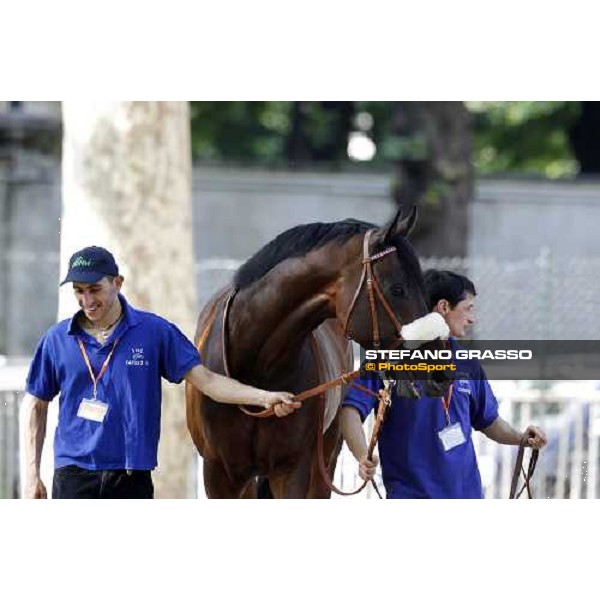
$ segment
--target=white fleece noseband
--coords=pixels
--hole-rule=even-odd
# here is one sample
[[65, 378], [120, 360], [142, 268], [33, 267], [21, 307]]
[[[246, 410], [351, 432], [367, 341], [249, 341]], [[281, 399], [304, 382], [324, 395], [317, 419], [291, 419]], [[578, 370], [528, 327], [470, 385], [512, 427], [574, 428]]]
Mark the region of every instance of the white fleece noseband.
[[405, 341], [404, 347], [409, 348], [416, 348], [425, 343], [438, 338], [446, 339], [449, 335], [450, 331], [448, 326], [442, 315], [436, 312], [432, 312], [423, 317], [417, 319], [410, 323], [403, 326], [400, 332]]

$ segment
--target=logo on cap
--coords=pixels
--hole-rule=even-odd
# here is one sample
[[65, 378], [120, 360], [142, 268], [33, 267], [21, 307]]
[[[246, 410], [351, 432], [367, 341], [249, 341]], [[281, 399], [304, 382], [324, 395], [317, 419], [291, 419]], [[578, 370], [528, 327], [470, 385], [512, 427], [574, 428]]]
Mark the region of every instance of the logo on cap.
[[84, 259], [82, 256], [77, 256], [74, 260], [71, 265], [71, 268], [89, 267], [92, 266], [92, 262], [93, 261]]

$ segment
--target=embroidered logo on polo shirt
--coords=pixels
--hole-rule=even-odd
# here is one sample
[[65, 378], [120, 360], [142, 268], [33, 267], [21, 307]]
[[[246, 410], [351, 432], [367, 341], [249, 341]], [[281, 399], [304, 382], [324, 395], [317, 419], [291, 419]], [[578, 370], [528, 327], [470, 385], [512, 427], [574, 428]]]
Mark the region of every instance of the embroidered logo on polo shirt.
[[459, 380], [455, 383], [457, 383], [457, 391], [469, 394], [471, 393], [471, 388], [468, 380]]
[[130, 347], [131, 353], [131, 358], [125, 361], [127, 366], [149, 366], [149, 361], [145, 359], [143, 347]]

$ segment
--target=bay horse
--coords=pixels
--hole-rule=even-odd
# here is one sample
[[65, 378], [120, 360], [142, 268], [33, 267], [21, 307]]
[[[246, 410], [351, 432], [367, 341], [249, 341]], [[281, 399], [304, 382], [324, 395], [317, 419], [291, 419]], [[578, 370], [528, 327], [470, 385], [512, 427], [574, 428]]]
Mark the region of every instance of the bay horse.
[[[209, 369], [262, 389], [299, 393], [353, 369], [353, 360], [349, 337], [366, 349], [374, 345], [373, 308], [364, 287], [363, 251], [373, 258], [372, 271], [379, 284], [385, 301], [397, 319], [395, 325], [389, 311], [377, 303], [377, 336], [382, 349], [393, 347], [399, 336], [398, 323], [407, 324], [427, 313], [426, 295], [419, 260], [406, 238], [416, 219], [416, 207], [404, 220], [400, 210], [389, 225], [381, 228], [356, 220], [302, 225], [283, 232], [240, 267], [232, 284], [213, 296], [199, 315], [195, 341], [200, 348], [203, 364]], [[266, 481], [274, 498], [329, 498], [330, 491], [319, 473], [315, 453], [319, 417], [317, 398], [308, 400], [289, 417], [260, 419], [246, 415], [239, 407], [215, 402], [186, 383], [186, 415], [188, 428], [196, 447], [203, 458], [204, 484], [208, 498], [254, 498], [257, 494], [257, 480]], [[342, 441], [338, 409], [345, 390], [338, 387], [327, 392], [327, 411], [325, 416], [324, 455], [328, 472], [332, 479]]]

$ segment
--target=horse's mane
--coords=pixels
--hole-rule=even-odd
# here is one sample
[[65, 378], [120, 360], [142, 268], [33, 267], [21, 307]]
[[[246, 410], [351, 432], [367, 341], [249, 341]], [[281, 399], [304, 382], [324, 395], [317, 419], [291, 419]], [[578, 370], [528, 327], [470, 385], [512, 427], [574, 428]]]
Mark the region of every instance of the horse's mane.
[[290, 258], [303, 256], [331, 241], [342, 243], [354, 236], [377, 226], [369, 223], [352, 219], [347, 219], [343, 221], [331, 223], [314, 223], [296, 226], [280, 234], [260, 250], [238, 269], [233, 282], [241, 288], [256, 282], [282, 261]]

